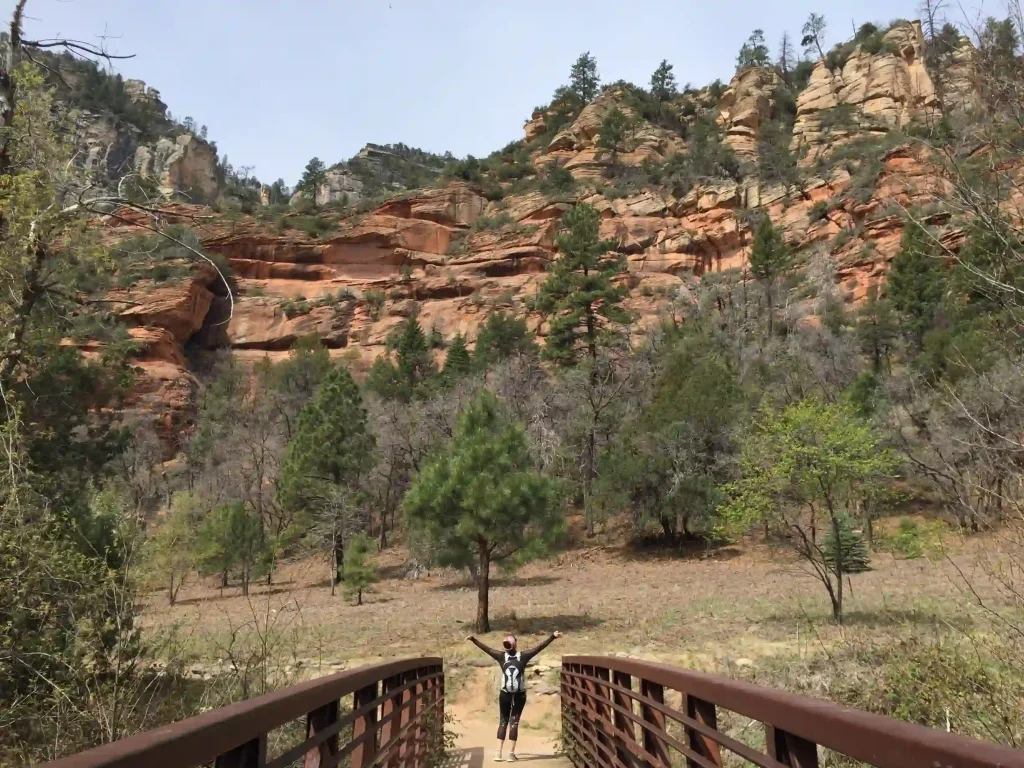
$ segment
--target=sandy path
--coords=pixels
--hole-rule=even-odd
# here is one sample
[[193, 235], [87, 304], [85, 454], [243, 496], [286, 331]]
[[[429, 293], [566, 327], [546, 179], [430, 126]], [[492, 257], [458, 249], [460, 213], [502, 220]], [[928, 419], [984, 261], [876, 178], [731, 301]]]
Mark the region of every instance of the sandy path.
[[[481, 768], [498, 764], [493, 759], [496, 751], [497, 707], [497, 674], [489, 668], [474, 669], [468, 681], [458, 692], [448, 708], [455, 720], [453, 728], [457, 734], [457, 751], [445, 768]], [[558, 695], [538, 695], [537, 690], [545, 686], [535, 683], [528, 693], [528, 701], [520, 726], [516, 752], [520, 762], [526, 763], [532, 768], [571, 768], [569, 761], [557, 755], [560, 726]], [[506, 758], [510, 746], [506, 742]]]

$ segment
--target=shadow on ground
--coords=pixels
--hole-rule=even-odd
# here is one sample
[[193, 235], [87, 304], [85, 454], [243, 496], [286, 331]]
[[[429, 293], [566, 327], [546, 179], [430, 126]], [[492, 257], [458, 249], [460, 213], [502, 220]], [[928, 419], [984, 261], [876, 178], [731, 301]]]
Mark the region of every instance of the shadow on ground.
[[469, 749], [458, 750], [446, 756], [445, 760], [441, 764], [441, 768], [483, 768], [484, 762], [484, 749], [479, 747]]
[[[497, 576], [490, 579], [490, 588], [515, 587], [530, 587], [545, 586], [558, 582], [561, 578], [545, 575], [538, 575], [529, 577], [509, 576]], [[476, 590], [476, 585], [471, 579], [467, 578], [456, 581], [437, 585], [433, 588], [440, 591], [459, 591], [469, 589]]]
[[568, 632], [592, 629], [604, 623], [604, 619], [588, 615], [559, 614], [548, 616], [533, 616], [521, 618], [501, 615], [491, 618], [492, 630], [509, 631], [515, 634], [544, 634], [554, 631]]

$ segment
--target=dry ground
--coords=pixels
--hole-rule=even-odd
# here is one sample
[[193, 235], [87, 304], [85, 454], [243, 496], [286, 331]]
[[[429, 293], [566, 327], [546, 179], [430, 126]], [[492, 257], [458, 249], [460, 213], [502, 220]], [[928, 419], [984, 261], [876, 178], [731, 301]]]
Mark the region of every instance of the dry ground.
[[[550, 653], [622, 653], [709, 669], [748, 664], [762, 656], [812, 653], [847, 634], [890, 630], [893, 625], [922, 626], [968, 622], [961, 571], [984, 590], [984, 576], [976, 570], [974, 553], [990, 545], [979, 537], [965, 543], [954, 542], [941, 559], [898, 560], [887, 554], [874, 554], [871, 571], [850, 577], [847, 588], [846, 627], [832, 626], [825, 589], [780, 554], [760, 547], [733, 549], [685, 557], [641, 554], [620, 547], [571, 550], [554, 560], [530, 564], [513, 576], [496, 576], [491, 592], [492, 644], [497, 645], [498, 632], [514, 631], [525, 644], [557, 628], [567, 635]], [[276, 572], [274, 586], [254, 585], [246, 598], [233, 586], [221, 591], [212, 582], [187, 584], [172, 608], [161, 593], [153, 593], [142, 615], [147, 632], [176, 626], [203, 663], [214, 664], [230, 644], [232, 631], [258, 629], [278, 653], [311, 670], [406, 655], [443, 655], [450, 661], [473, 658], [475, 652], [463, 639], [472, 629], [477, 592], [462, 574], [441, 571], [415, 580], [401, 578], [403, 553], [391, 550], [380, 557], [382, 579], [358, 608], [341, 594], [331, 597], [323, 563], [314, 561], [287, 563]]]

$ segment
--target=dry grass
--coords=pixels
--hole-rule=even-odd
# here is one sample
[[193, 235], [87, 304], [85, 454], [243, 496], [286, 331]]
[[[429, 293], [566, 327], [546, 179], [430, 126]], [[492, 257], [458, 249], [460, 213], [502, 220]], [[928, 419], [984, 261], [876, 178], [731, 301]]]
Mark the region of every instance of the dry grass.
[[[823, 588], [774, 552], [758, 547], [684, 558], [638, 554], [622, 548], [577, 549], [494, 580], [490, 603], [495, 642], [499, 632], [514, 631], [527, 643], [556, 628], [566, 633], [560, 653], [622, 653], [713, 670], [744, 665], [763, 657], [814, 654], [855, 633], [864, 637], [938, 625], [958, 628], [974, 620], [962, 599], [960, 571], [971, 574], [976, 588], [986, 589], [983, 576], [974, 569], [975, 552], [989, 544], [981, 537], [948, 549], [944, 560], [898, 560], [887, 554], [875, 554], [872, 571], [854, 576], [849, 583], [846, 626], [833, 626]], [[232, 587], [222, 592], [211, 583], [186, 584], [175, 607], [168, 606], [159, 593], [152, 595], [142, 619], [147, 632], [175, 626], [186, 632], [201, 664], [218, 662], [232, 630], [257, 628], [273, 637], [295, 663], [312, 672], [379, 658], [440, 653], [450, 659], [466, 658], [472, 651], [462, 640], [471, 630], [476, 591], [462, 575], [442, 571], [416, 580], [401, 579], [403, 552], [390, 550], [379, 557], [383, 578], [360, 608], [339, 595], [331, 598], [322, 563], [310, 561], [287, 563], [277, 572], [273, 587], [255, 586], [247, 599]]]

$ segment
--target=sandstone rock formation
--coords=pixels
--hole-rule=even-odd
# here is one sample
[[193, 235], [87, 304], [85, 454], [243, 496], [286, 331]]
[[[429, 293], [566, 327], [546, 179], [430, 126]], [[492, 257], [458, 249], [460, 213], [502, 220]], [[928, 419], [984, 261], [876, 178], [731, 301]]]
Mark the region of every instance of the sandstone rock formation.
[[[892, 128], [903, 127], [915, 120], [937, 119], [939, 101], [931, 78], [924, 65], [924, 41], [919, 22], [899, 23], [884, 35], [884, 49], [874, 55], [858, 46], [842, 68], [831, 71], [824, 61], [818, 61], [807, 88], [800, 93], [797, 102], [797, 115], [793, 133], [792, 148], [797, 151], [807, 150], [807, 161], [816, 158], [825, 142], [834, 145], [847, 137], [852, 130], [884, 132]], [[823, 125], [823, 114], [845, 105], [853, 109], [855, 125], [828, 130]]]
[[735, 76], [720, 102], [718, 122], [725, 130], [725, 143], [740, 157], [753, 159], [757, 151], [757, 136], [759, 128], [771, 118], [774, 104], [773, 100], [774, 92], [779, 83], [779, 77], [773, 70], [757, 67], [752, 67], [744, 70]]
[[216, 197], [219, 187], [217, 172], [217, 156], [210, 144], [189, 133], [184, 133], [174, 138], [162, 137], [154, 145], [140, 145], [135, 153], [133, 166], [137, 172], [156, 181], [161, 191], [165, 193], [180, 191], [197, 195], [202, 199], [211, 200]]
[[[592, 180], [600, 178], [610, 161], [609, 153], [597, 147], [602, 121], [616, 108], [620, 109], [633, 124], [624, 149], [617, 154], [617, 162], [629, 166], [638, 166], [645, 160], [661, 161], [682, 147], [683, 143], [679, 136], [639, 118], [635, 111], [628, 103], [625, 92], [620, 88], [613, 88], [604, 92], [582, 110], [574, 122], [556, 134], [545, 151], [533, 158], [536, 165], [545, 166], [554, 163], [564, 166], [578, 180]], [[537, 135], [537, 127], [532, 121], [526, 125], [527, 134]]]

